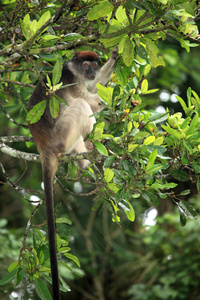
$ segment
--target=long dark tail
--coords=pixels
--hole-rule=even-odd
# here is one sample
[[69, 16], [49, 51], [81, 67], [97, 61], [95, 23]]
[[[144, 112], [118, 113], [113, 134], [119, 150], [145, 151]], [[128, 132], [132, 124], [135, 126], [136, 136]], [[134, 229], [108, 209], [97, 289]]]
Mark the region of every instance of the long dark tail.
[[57, 167], [57, 159], [55, 155], [51, 154], [46, 154], [48, 155], [41, 155], [43, 172], [43, 176], [45, 196], [46, 211], [48, 231], [49, 247], [50, 254], [51, 270], [52, 277], [53, 295], [53, 300], [60, 300], [59, 282], [58, 265], [57, 261], [56, 242], [56, 233], [55, 222], [54, 211], [53, 188], [53, 181], [54, 177]]

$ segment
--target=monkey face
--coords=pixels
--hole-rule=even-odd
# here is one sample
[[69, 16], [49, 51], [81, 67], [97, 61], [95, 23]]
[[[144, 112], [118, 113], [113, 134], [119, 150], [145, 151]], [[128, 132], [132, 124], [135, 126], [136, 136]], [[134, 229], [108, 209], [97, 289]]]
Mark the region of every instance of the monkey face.
[[96, 61], [84, 61], [82, 64], [82, 68], [84, 76], [85, 79], [94, 80], [96, 76], [96, 74], [99, 68], [98, 62]]

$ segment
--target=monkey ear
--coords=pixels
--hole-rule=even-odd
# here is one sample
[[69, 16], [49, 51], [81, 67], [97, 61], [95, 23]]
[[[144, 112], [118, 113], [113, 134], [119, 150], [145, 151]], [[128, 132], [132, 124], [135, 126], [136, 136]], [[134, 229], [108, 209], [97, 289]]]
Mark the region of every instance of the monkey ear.
[[79, 55], [77, 51], [72, 58], [73, 63], [74, 62], [78, 62], [78, 55]]

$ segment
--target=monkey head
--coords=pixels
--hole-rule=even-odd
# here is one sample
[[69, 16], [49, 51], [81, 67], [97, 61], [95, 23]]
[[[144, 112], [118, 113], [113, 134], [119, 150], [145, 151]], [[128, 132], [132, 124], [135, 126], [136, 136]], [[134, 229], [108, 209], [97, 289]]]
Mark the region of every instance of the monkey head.
[[76, 75], [79, 74], [86, 80], [94, 80], [99, 70], [99, 58], [97, 54], [97, 53], [90, 51], [82, 51], [80, 52], [76, 52], [72, 59], [73, 65], [73, 66], [76, 70]]

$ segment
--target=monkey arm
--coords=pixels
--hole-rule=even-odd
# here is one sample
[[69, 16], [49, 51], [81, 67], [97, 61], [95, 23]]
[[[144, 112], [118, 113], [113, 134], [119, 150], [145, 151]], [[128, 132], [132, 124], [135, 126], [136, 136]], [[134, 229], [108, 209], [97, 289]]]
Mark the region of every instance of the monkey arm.
[[100, 69], [99, 73], [95, 79], [92, 83], [92, 87], [91, 85], [88, 89], [91, 93], [96, 93], [98, 89], [97, 90], [96, 84], [99, 83], [103, 85], [106, 85], [109, 80], [114, 69], [115, 64], [116, 60], [116, 57], [118, 53], [118, 47], [116, 47], [112, 52], [110, 59], [108, 60], [104, 66]]

